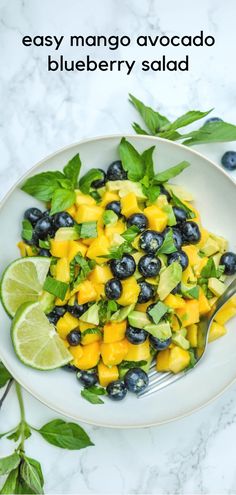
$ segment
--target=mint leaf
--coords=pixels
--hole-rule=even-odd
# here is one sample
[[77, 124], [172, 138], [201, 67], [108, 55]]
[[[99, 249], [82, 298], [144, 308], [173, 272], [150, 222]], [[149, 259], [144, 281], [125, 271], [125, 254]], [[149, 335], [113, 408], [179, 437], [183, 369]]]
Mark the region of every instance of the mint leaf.
[[193, 131], [183, 136], [189, 138], [182, 143], [187, 146], [190, 146], [198, 144], [209, 143], [221, 142], [236, 141], [236, 125], [231, 124], [223, 121], [219, 121], [215, 122], [206, 122], [199, 130]]
[[113, 224], [117, 222], [118, 218], [118, 216], [114, 211], [110, 210], [105, 210], [105, 212], [103, 214], [103, 221], [105, 225]]
[[33, 493], [38, 494], [42, 494], [43, 492], [43, 484], [44, 482], [41, 467], [39, 462], [35, 460], [25, 456], [24, 457], [20, 467], [20, 475], [21, 477], [29, 488], [31, 489]]
[[75, 203], [76, 197], [75, 192], [67, 189], [59, 188], [54, 191], [52, 198], [50, 215], [51, 214], [52, 215], [58, 212], [59, 212], [63, 211], [71, 206]]
[[43, 289], [51, 294], [52, 294], [62, 300], [64, 300], [65, 297], [69, 286], [67, 283], [56, 280], [50, 276], [47, 276], [47, 277], [44, 284]]
[[98, 180], [103, 178], [103, 174], [100, 170], [96, 169], [91, 169], [80, 179], [79, 183], [79, 187], [81, 191], [85, 194], [87, 194], [90, 192], [90, 188], [93, 181]]
[[124, 369], [128, 369], [145, 366], [147, 363], [148, 362], [144, 360], [138, 361], [126, 361], [124, 360], [120, 363], [119, 368], [120, 370]]
[[10, 472], [18, 466], [21, 460], [19, 454], [15, 453], [11, 455], [3, 458], [0, 458], [0, 476], [8, 474]]
[[81, 396], [89, 402], [93, 404], [104, 404], [104, 401], [101, 399], [100, 398], [97, 393], [93, 393], [95, 392], [90, 390], [91, 386], [90, 388], [88, 388], [81, 390]]
[[0, 388], [4, 387], [11, 378], [12, 378], [10, 374], [3, 364], [3, 363], [0, 362]]
[[18, 491], [16, 493], [16, 488], [18, 476], [18, 467], [10, 472], [3, 486], [0, 491], [0, 494], [9, 495], [11, 495], [17, 493]]
[[186, 213], [187, 214], [187, 218], [191, 218], [192, 219], [196, 217], [195, 213], [184, 203], [172, 192], [171, 194], [172, 196], [172, 202], [174, 206], [182, 208]]
[[96, 238], [98, 234], [97, 233], [97, 223], [95, 222], [86, 222], [82, 224], [81, 225], [80, 237], [83, 239], [90, 238]]
[[103, 256], [101, 257], [112, 259], [118, 259], [122, 258], [123, 254], [127, 253], [131, 253], [134, 249], [132, 245], [128, 242], [126, 241], [119, 246], [115, 246], [111, 247], [109, 255]]
[[173, 130], [175, 130], [186, 126], [208, 115], [214, 109], [210, 109], [209, 111], [204, 112], [192, 110], [193, 111], [189, 111], [178, 118], [168, 126], [168, 129]]
[[75, 423], [67, 422], [61, 419], [56, 419], [46, 424], [38, 430], [37, 430], [45, 440], [51, 444], [64, 449], [75, 450], [79, 450], [93, 445], [93, 444], [83, 428], [76, 424]]
[[183, 296], [192, 299], [199, 299], [199, 288], [198, 286], [190, 287], [192, 288], [185, 287], [182, 283], [181, 286], [181, 292]]
[[102, 332], [100, 328], [92, 327], [94, 328], [89, 328], [82, 332], [82, 335], [83, 337], [87, 335], [96, 335], [96, 334], [102, 337]]
[[147, 132], [143, 129], [141, 127], [138, 123], [134, 122], [132, 125], [133, 128], [136, 133], [140, 135], [149, 135], [148, 132]]
[[168, 313], [170, 308], [163, 303], [162, 302], [158, 302], [149, 312], [149, 314], [152, 318], [155, 324], [158, 324], [162, 318], [166, 313]]
[[29, 220], [25, 219], [22, 222], [22, 228], [21, 235], [22, 239], [27, 240], [25, 241], [30, 241], [32, 239], [33, 233], [33, 227]]
[[68, 163], [63, 169], [63, 171], [66, 177], [71, 181], [73, 189], [74, 188], [76, 188], [81, 168], [81, 162], [79, 153], [77, 153]]
[[94, 267], [96, 263], [92, 260], [86, 261], [80, 254], [76, 255], [71, 265], [79, 265], [80, 269], [79, 275], [78, 276], [73, 285], [73, 289], [77, 287], [83, 280], [85, 280]]
[[202, 268], [201, 273], [201, 277], [207, 279], [212, 277], [214, 278], [218, 278], [218, 275], [216, 266], [214, 261], [213, 258], [209, 258], [206, 265]]
[[170, 229], [165, 236], [163, 243], [157, 253], [158, 254], [170, 254], [177, 251], [177, 249], [174, 242], [173, 235], [173, 231]]
[[130, 100], [130, 101], [135, 107], [143, 119], [148, 129], [151, 133], [155, 135], [161, 128], [169, 123], [169, 120], [158, 112], [153, 110], [151, 107], [146, 106], [143, 102], [139, 100], [131, 94], [129, 94]]
[[155, 149], [155, 146], [152, 146], [144, 151], [141, 156], [142, 156], [143, 164], [144, 162], [145, 173], [149, 179], [153, 178], [155, 174], [154, 172], [153, 153]]
[[147, 196], [149, 204], [152, 203], [154, 203], [158, 197], [161, 193], [161, 190], [159, 186], [157, 185], [153, 185], [148, 187], [143, 186], [143, 191], [146, 196]]
[[39, 239], [39, 247], [42, 248], [49, 250], [50, 248], [50, 240], [43, 240]]
[[52, 171], [50, 172], [44, 172], [36, 175], [27, 179], [21, 188], [23, 191], [38, 199], [44, 201], [50, 201], [56, 189], [60, 187], [60, 179], [64, 179], [64, 175], [58, 171]]
[[124, 138], [122, 138], [119, 147], [119, 152], [123, 167], [127, 171], [129, 180], [135, 181], [139, 181], [144, 176], [145, 172], [144, 164], [143, 160], [141, 156], [135, 148]]
[[130, 243], [130, 242], [134, 241], [134, 240], [140, 232], [139, 228], [136, 226], [131, 226], [122, 234], [121, 235], [124, 239]]
[[164, 171], [160, 173], [155, 175], [154, 178], [155, 183], [161, 184], [166, 182], [180, 174], [183, 170], [190, 166], [190, 163], [186, 161], [183, 161], [178, 164], [177, 165], [165, 170]]

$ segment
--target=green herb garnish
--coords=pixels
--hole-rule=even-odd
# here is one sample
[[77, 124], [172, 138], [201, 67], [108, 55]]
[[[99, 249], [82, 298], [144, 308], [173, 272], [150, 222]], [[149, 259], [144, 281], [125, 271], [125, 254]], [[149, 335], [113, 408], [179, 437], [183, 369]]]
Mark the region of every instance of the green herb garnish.
[[51, 294], [52, 294], [62, 300], [64, 300], [65, 297], [69, 286], [67, 283], [56, 280], [52, 277], [51, 276], [47, 276], [47, 277], [44, 284], [43, 289]]

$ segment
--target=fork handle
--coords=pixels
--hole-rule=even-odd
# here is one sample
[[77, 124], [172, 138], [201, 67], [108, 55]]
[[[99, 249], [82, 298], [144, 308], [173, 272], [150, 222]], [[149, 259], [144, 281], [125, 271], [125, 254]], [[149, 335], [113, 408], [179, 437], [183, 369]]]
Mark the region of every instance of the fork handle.
[[216, 306], [212, 314], [211, 315], [211, 320], [213, 319], [215, 315], [222, 307], [236, 292], [236, 278], [234, 278], [234, 279], [221, 296], [217, 301], [216, 304]]

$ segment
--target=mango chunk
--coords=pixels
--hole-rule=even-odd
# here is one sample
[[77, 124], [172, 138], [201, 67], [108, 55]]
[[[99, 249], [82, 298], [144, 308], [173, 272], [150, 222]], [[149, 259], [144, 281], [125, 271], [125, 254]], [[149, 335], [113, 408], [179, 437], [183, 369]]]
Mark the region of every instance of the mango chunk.
[[88, 258], [96, 260], [97, 264], [103, 264], [106, 260], [107, 262], [106, 258], [101, 257], [109, 254], [110, 245], [108, 240], [105, 235], [101, 235], [94, 239], [93, 241], [89, 247], [87, 252], [87, 256]]
[[215, 321], [221, 325], [223, 325], [230, 319], [235, 316], [236, 316], [236, 307], [232, 301], [233, 300], [231, 300], [227, 302], [223, 307], [216, 315], [214, 319], [215, 319]]
[[165, 349], [165, 350], [158, 352], [156, 360], [156, 368], [158, 372], [165, 372], [170, 370], [169, 366], [170, 358], [170, 349]]
[[195, 323], [199, 322], [199, 302], [196, 300], [190, 300], [185, 302], [185, 307], [176, 310], [177, 315], [179, 316], [182, 322], [184, 327], [191, 325]]
[[88, 194], [89, 195], [84, 194], [81, 192], [77, 190], [76, 191], [76, 204], [78, 208], [81, 205], [86, 205], [91, 206], [96, 205], [96, 202], [94, 198]]
[[78, 293], [77, 298], [79, 304], [84, 304], [93, 301], [95, 301], [97, 297], [97, 293], [96, 290], [93, 285], [89, 280], [85, 280], [79, 284], [77, 288], [78, 289]]
[[76, 211], [76, 205], [72, 205], [72, 206], [66, 209], [66, 213], [67, 212], [69, 213], [71, 217], [75, 219], [77, 209]]
[[78, 208], [76, 215], [76, 222], [80, 224], [82, 223], [89, 222], [95, 222], [100, 218], [104, 211], [102, 207], [95, 205], [89, 206], [91, 205], [87, 205], [81, 204]]
[[121, 198], [121, 211], [124, 216], [128, 217], [135, 213], [140, 213], [141, 211], [138, 205], [137, 198], [135, 194], [131, 192]]
[[70, 281], [70, 266], [68, 258], [64, 257], [61, 257], [57, 262], [55, 269], [55, 278], [59, 281], [67, 283], [71, 282]]
[[85, 335], [82, 334], [88, 329], [95, 329], [97, 328], [93, 325], [89, 323], [80, 321], [79, 324], [79, 328], [81, 332], [82, 336], [82, 340], [81, 341], [82, 345], [87, 345], [92, 343], [101, 341], [102, 337], [100, 333], [88, 333]]
[[58, 321], [56, 325], [56, 327], [57, 331], [61, 338], [66, 339], [66, 337], [70, 331], [78, 327], [79, 325], [79, 320], [73, 316], [68, 312], [66, 312]]
[[104, 343], [110, 343], [119, 341], [124, 339], [125, 338], [126, 326], [127, 326], [126, 321], [121, 321], [123, 322], [111, 322], [104, 325], [104, 335], [103, 337]]
[[123, 306], [127, 306], [132, 304], [136, 304], [140, 290], [140, 288], [134, 276], [131, 277], [123, 281], [122, 282], [122, 293], [121, 297], [117, 300], [118, 304], [122, 305]]
[[208, 340], [208, 342], [211, 342], [221, 337], [227, 333], [227, 330], [225, 326], [218, 323], [214, 321], [211, 326], [210, 329]]
[[[100, 346], [99, 342], [94, 342], [92, 343], [82, 347], [83, 352], [81, 357], [75, 357], [75, 362], [77, 367], [82, 370], [87, 370], [93, 368], [98, 364], [100, 357]], [[73, 355], [73, 351], [71, 351], [71, 347], [70, 346], [70, 351]], [[76, 349], [77, 346], [72, 349]]]
[[50, 245], [50, 251], [52, 255], [52, 256], [60, 258], [69, 256], [68, 255], [68, 253], [70, 242], [71, 241], [65, 240], [58, 240], [52, 239]]
[[211, 307], [209, 302], [202, 289], [200, 287], [199, 296], [199, 301], [198, 299], [199, 305], [199, 314], [202, 315], [206, 314], [207, 313], [211, 310]]
[[83, 347], [80, 345], [76, 346], [70, 346], [69, 349], [70, 352], [74, 358], [74, 360], [73, 364], [78, 367], [76, 363], [76, 361], [82, 357], [83, 353]]
[[85, 254], [86, 256], [87, 248], [82, 242], [78, 241], [70, 240], [69, 243], [68, 254], [68, 258], [69, 262], [71, 262], [77, 254], [81, 254], [84, 258]]
[[93, 270], [89, 275], [89, 279], [92, 283], [97, 284], [101, 283], [104, 284], [110, 279], [113, 277], [112, 273], [108, 265], [100, 266], [101, 265], [96, 265], [96, 266]]
[[140, 361], [144, 360], [147, 361], [150, 357], [150, 349], [149, 340], [147, 339], [144, 343], [136, 345], [132, 344], [131, 343], [127, 341], [128, 347], [128, 352], [126, 356], [125, 360], [130, 361]]
[[[113, 242], [114, 236], [115, 234], [119, 234], [121, 235], [126, 230], [124, 222], [123, 222], [120, 220], [114, 224], [106, 225], [105, 230], [105, 234], [108, 239], [112, 244]], [[123, 237], [122, 240], [124, 241]]]
[[101, 354], [103, 362], [106, 366], [112, 366], [120, 364], [126, 357], [128, 350], [128, 342], [125, 338], [124, 340], [118, 342], [108, 343], [102, 343], [101, 346]]
[[153, 229], [161, 232], [162, 231], [166, 228], [168, 221], [168, 215], [156, 205], [151, 205], [144, 209], [144, 213], [148, 219], [149, 227], [151, 229]]
[[187, 367], [190, 363], [190, 356], [189, 352], [181, 348], [181, 347], [176, 346], [171, 348], [170, 352], [169, 361], [169, 369], [174, 373], [178, 373]]
[[193, 325], [188, 326], [187, 331], [187, 337], [186, 337], [189, 342], [191, 347], [197, 347], [198, 341], [198, 326], [195, 324], [191, 324]]
[[113, 201], [119, 201], [120, 199], [118, 194], [114, 192], [106, 191], [103, 196], [100, 204], [104, 207], [109, 203]]
[[98, 374], [99, 382], [102, 387], [106, 387], [109, 383], [118, 379], [119, 378], [119, 374], [118, 367], [114, 365], [109, 367], [105, 365], [101, 360], [98, 365]]
[[201, 259], [201, 258], [198, 254], [199, 249], [195, 246], [191, 245], [186, 245], [188, 246], [183, 246], [182, 249], [187, 255], [189, 260], [190, 265], [193, 266], [197, 264], [198, 264]]
[[186, 303], [184, 299], [181, 297], [177, 295], [170, 294], [165, 298], [164, 303], [165, 304], [171, 308], [173, 309], [184, 308], [185, 308]]

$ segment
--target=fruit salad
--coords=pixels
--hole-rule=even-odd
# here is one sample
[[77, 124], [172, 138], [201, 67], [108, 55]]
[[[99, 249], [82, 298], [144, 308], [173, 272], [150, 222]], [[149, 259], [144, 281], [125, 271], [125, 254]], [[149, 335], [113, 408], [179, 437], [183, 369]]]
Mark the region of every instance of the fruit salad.
[[[140, 154], [124, 137], [119, 144], [120, 159], [113, 162], [105, 169], [91, 169], [81, 176], [81, 161], [78, 154], [60, 171], [45, 172], [29, 178], [21, 189], [44, 203], [40, 208], [33, 206], [24, 212], [22, 223], [22, 239], [18, 244], [22, 258], [16, 260], [6, 270], [2, 279], [2, 298], [5, 308], [12, 318], [12, 338], [15, 351], [22, 362], [37, 369], [46, 370], [61, 367], [76, 377], [82, 386], [81, 395], [93, 404], [101, 404], [103, 394], [116, 401], [124, 399], [128, 391], [137, 394], [149, 386], [148, 372], [152, 362], [156, 361], [156, 371], [178, 373], [193, 366], [198, 358], [198, 329], [201, 318], [209, 313], [224, 290], [227, 277], [236, 273], [236, 255], [228, 249], [227, 239], [205, 229], [199, 213], [194, 206], [192, 194], [170, 181], [190, 165], [186, 161], [160, 172], [154, 167], [153, 158], [154, 146]], [[236, 314], [236, 299], [234, 296], [216, 316], [210, 330], [209, 342], [226, 334], [225, 322]]]

